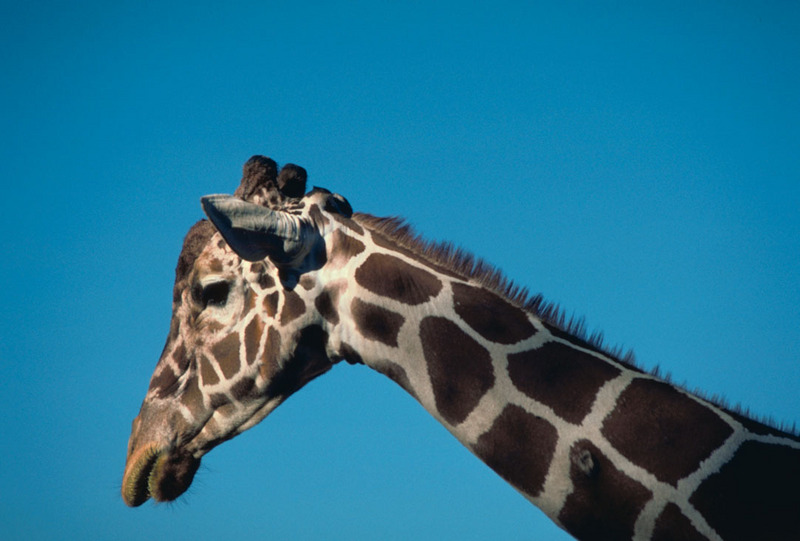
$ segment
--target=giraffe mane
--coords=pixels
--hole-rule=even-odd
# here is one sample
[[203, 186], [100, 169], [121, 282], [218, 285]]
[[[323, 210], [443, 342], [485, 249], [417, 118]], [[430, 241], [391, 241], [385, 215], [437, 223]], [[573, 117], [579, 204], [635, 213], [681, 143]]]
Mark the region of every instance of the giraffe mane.
[[441, 268], [466, 280], [474, 281], [505, 298], [513, 304], [532, 313], [544, 322], [570, 336], [570, 340], [609, 357], [629, 368], [657, 377], [717, 406], [747, 425], [756, 422], [794, 438], [800, 437], [800, 431], [795, 423], [789, 424], [777, 421], [771, 417], [754, 414], [746, 407], [738, 403], [732, 404], [723, 396], [709, 393], [700, 389], [690, 389], [686, 383], [676, 383], [668, 372], [663, 374], [658, 364], [648, 371], [638, 363], [632, 350], [619, 347], [610, 347], [604, 344], [603, 332], [588, 332], [584, 317], [567, 316], [557, 303], [546, 301], [541, 294], [531, 294], [528, 288], [516, 285], [495, 266], [450, 242], [431, 241], [418, 234], [405, 219], [397, 216], [381, 217], [356, 212], [352, 219], [369, 230], [391, 240], [401, 248], [412, 252], [419, 258]]
[[516, 284], [504, 275], [500, 269], [485, 260], [449, 242], [429, 241], [415, 231], [413, 227], [400, 217], [378, 217], [363, 213], [356, 213], [352, 216], [358, 223], [373, 232], [388, 238], [402, 248], [412, 252], [423, 260], [440, 267], [463, 279], [473, 281], [498, 294], [515, 305], [533, 314], [546, 323], [571, 336], [573, 340], [612, 358], [616, 361], [636, 370], [643, 371], [637, 364], [632, 351], [616, 347], [608, 347], [603, 342], [603, 334], [599, 332], [588, 332], [584, 317], [568, 316], [556, 303], [546, 301], [541, 294], [532, 294], [527, 288]]

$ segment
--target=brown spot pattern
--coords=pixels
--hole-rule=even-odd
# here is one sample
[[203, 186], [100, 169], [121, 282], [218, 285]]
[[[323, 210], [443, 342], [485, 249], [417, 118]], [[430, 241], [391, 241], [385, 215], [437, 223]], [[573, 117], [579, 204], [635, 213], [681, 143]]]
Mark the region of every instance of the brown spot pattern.
[[784, 446], [751, 441], [743, 443], [729, 462], [703, 482], [690, 500], [722, 538], [727, 539], [800, 539], [800, 500], [797, 483], [800, 478], [800, 462], [797, 450]]
[[480, 436], [473, 447], [474, 452], [489, 466], [508, 482], [529, 495], [536, 496], [542, 489], [553, 455], [558, 437], [557, 431], [551, 424], [515, 405], [507, 405], [487, 432]]
[[208, 386], [217, 384], [220, 380], [210, 360], [204, 355], [200, 359], [200, 372], [202, 379], [203, 385]]
[[300, 296], [295, 291], [289, 290], [284, 291], [284, 301], [280, 316], [280, 322], [285, 325], [305, 313], [305, 304]]
[[214, 393], [209, 396], [210, 405], [212, 409], [217, 409], [229, 403], [230, 401], [227, 395], [223, 393]]
[[265, 380], [269, 380], [278, 368], [281, 344], [281, 337], [278, 331], [273, 327], [269, 327], [267, 331], [266, 343], [261, 365], [259, 370], [261, 375]]
[[254, 317], [247, 326], [244, 333], [247, 361], [248, 365], [252, 365], [256, 361], [261, 335], [263, 331], [263, 323], [259, 317]]
[[263, 303], [265, 311], [268, 317], [272, 318], [276, 315], [279, 298], [279, 292], [274, 292], [265, 296]]
[[708, 539], [699, 533], [692, 525], [689, 519], [683, 514], [678, 506], [673, 503], [667, 504], [655, 523], [651, 541], [672, 541], [676, 540], [687, 541], [704, 541]]
[[311, 380], [329, 370], [332, 365], [326, 353], [326, 347], [328, 335], [320, 325], [311, 325], [304, 328], [298, 333], [296, 345], [292, 355], [282, 364], [282, 370], [269, 380], [267, 394], [271, 396], [288, 396]]
[[251, 378], [243, 378], [231, 387], [231, 393], [236, 400], [241, 401], [246, 398], [253, 396], [255, 390], [255, 381]]
[[338, 313], [335, 308], [335, 305], [338, 300], [339, 288], [325, 288], [315, 300], [315, 307], [322, 317], [332, 324], [336, 325], [339, 321]]
[[659, 480], [675, 485], [682, 478], [696, 470], [702, 461], [721, 445], [732, 432], [731, 427], [719, 418], [715, 412], [683, 394], [667, 383], [648, 379], [636, 379], [621, 393], [616, 407], [603, 423], [602, 432], [613, 446], [633, 462], [655, 475]]
[[252, 269], [256, 271], [256, 267], [258, 265], [262, 266], [257, 271], [259, 273], [257, 282], [263, 291], [269, 289], [276, 285], [274, 278], [269, 274], [266, 265], [262, 262], [253, 263]]
[[176, 387], [178, 377], [174, 372], [171, 366], [165, 363], [161, 363], [151, 379], [149, 389], [157, 392], [157, 396], [160, 398], [166, 398]]
[[312, 204], [309, 209], [309, 216], [317, 227], [321, 228], [330, 223], [330, 220], [324, 216], [317, 204]]
[[411, 305], [423, 303], [438, 295], [442, 287], [441, 281], [434, 275], [427, 271], [409, 264], [391, 255], [379, 253], [374, 253], [356, 270], [355, 277], [358, 283], [368, 290], [378, 295], [390, 298]]
[[308, 291], [312, 290], [316, 284], [314, 279], [310, 274], [305, 274], [300, 277], [299, 281], [299, 285], [304, 289]]
[[494, 384], [495, 378], [490, 355], [488, 351], [451, 321], [442, 317], [431, 317], [424, 318], [420, 325], [420, 333], [425, 359], [427, 363], [437, 408], [445, 420], [454, 425], [461, 423], [477, 405], [481, 398]]
[[404, 316], [379, 306], [356, 299], [354, 299], [351, 305], [351, 312], [355, 323], [359, 331], [365, 338], [381, 342], [392, 347], [397, 347], [398, 343], [397, 340], [398, 334], [405, 320]]
[[504, 344], [513, 344], [530, 337], [534, 335], [536, 331], [524, 311], [496, 294], [491, 292], [486, 289], [458, 283], [452, 283], [455, 311], [468, 325], [485, 338], [493, 342]]
[[404, 368], [398, 364], [387, 360], [382, 360], [375, 363], [375, 368], [381, 373], [385, 375], [404, 389], [415, 398], [418, 398], [412, 386]]
[[363, 252], [366, 246], [359, 240], [349, 236], [338, 229], [332, 233], [331, 238], [332, 254], [330, 260], [335, 263], [341, 264], [346, 262]]
[[183, 393], [181, 397], [181, 401], [192, 414], [199, 417], [204, 408], [203, 397], [199, 387], [199, 382], [197, 374], [195, 374], [191, 376], [190, 375]]
[[570, 477], [573, 482], [573, 490], [567, 498], [558, 517], [568, 532], [579, 539], [605, 541], [632, 539], [634, 524], [643, 506], [652, 496], [650, 490], [621, 472], [596, 446], [587, 440], [579, 440], [574, 446], [578, 452], [589, 451], [595, 464], [592, 475], [587, 475], [580, 466], [573, 461], [570, 467]]
[[232, 378], [240, 369], [240, 361], [239, 357], [240, 347], [239, 335], [234, 333], [227, 336], [211, 348], [212, 352], [217, 360], [224, 377], [228, 379]]
[[258, 299], [257, 295], [252, 288], [247, 288], [245, 291], [245, 299], [246, 307], [245, 312], [248, 313], [255, 311], [257, 305]]
[[340, 349], [338, 360], [344, 360], [350, 364], [365, 364], [360, 354], [349, 344], [345, 342], [342, 342]]
[[170, 355], [178, 370], [177, 374], [167, 362], [159, 362], [158, 367], [151, 380], [149, 387], [150, 390], [157, 391], [157, 396], [161, 398], [165, 398], [176, 389], [177, 385], [178, 379], [188, 368], [189, 364], [189, 358], [186, 353], [186, 349], [183, 343], [179, 343]]
[[622, 373], [618, 368], [589, 354], [558, 342], [547, 342], [538, 348], [508, 356], [508, 369], [510, 378], [516, 387], [527, 396], [548, 406], [558, 415], [569, 422], [579, 424], [590, 411], [598, 391], [603, 384]]
[[172, 354], [172, 358], [178, 368], [178, 373], [183, 374], [187, 370], [189, 363], [189, 358], [187, 354], [186, 349], [183, 343], [180, 343], [175, 349]]

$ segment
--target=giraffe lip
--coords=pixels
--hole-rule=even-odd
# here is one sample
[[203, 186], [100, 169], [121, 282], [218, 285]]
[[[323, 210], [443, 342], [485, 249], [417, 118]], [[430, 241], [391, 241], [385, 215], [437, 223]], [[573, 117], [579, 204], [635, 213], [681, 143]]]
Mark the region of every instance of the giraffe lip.
[[123, 480], [122, 493], [123, 499], [128, 506], [135, 507], [141, 505], [151, 497], [155, 500], [161, 502], [175, 500], [185, 492], [191, 484], [194, 476], [200, 464], [200, 460], [186, 450], [170, 449], [165, 449], [155, 444], [149, 444], [136, 452], [129, 461]]
[[123, 478], [122, 491], [122, 496], [125, 504], [131, 507], [136, 507], [141, 505], [147, 501], [151, 496], [150, 485], [150, 479], [155, 468], [156, 463], [164, 451], [155, 443], [140, 448], [133, 456], [129, 457], [125, 473]]

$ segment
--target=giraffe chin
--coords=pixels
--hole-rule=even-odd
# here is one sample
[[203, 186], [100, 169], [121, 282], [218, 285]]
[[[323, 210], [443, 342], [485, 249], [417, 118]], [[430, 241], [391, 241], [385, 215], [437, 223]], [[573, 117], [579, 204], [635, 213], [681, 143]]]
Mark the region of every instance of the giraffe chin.
[[200, 464], [200, 459], [195, 457], [188, 453], [175, 450], [168, 450], [160, 448], [157, 444], [151, 444], [141, 448], [129, 458], [122, 484], [122, 494], [124, 502], [131, 507], [139, 506], [146, 502], [151, 497], [158, 502], [173, 501], [183, 494], [189, 487]]

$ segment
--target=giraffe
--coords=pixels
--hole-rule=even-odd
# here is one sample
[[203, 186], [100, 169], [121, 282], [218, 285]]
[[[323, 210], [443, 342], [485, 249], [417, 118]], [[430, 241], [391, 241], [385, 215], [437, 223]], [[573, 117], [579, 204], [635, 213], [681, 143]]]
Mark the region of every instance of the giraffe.
[[354, 213], [346, 198], [317, 187], [306, 193], [306, 170], [290, 163], [281, 169], [269, 158], [254, 155], [245, 165], [243, 179], [233, 195], [210, 195], [200, 199], [207, 218], [195, 224], [187, 234], [177, 263], [170, 331], [129, 439], [121, 496], [128, 506], [176, 499], [189, 487], [202, 457], [215, 446], [254, 426], [297, 390], [341, 361], [368, 366], [397, 382], [463, 444], [559, 526], [578, 539], [800, 539], [800, 437], [707, 400], [639, 368], [631, 358], [608, 350], [563, 318], [555, 307], [513, 285], [498, 270], [451, 246], [426, 242], [400, 220]]

